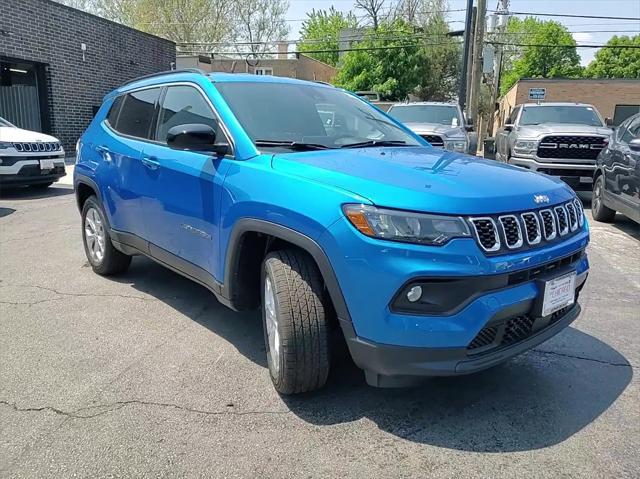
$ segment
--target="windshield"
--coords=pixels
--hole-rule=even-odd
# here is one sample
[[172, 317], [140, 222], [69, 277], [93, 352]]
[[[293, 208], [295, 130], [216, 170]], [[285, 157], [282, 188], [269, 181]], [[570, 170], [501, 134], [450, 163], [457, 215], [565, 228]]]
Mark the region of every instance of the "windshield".
[[5, 118], [0, 117], [0, 127], [15, 127], [11, 123], [4, 119]]
[[534, 125], [546, 123], [579, 124], [593, 126], [604, 126], [602, 121], [598, 115], [592, 107], [580, 106], [532, 106], [530, 107], [524, 107], [521, 116], [520, 125]]
[[228, 82], [215, 85], [246, 132], [257, 146], [268, 148], [287, 148], [286, 143], [295, 143], [298, 148], [313, 144], [316, 148], [337, 148], [352, 145], [359, 147], [373, 146], [377, 144], [420, 145], [419, 141], [394, 123], [384, 114], [364, 101], [341, 90], [318, 85], [268, 82]]
[[405, 106], [394, 106], [388, 111], [389, 115], [402, 122], [407, 123], [431, 123], [454, 126], [460, 125], [460, 120], [457, 107], [445, 105], [407, 105]]

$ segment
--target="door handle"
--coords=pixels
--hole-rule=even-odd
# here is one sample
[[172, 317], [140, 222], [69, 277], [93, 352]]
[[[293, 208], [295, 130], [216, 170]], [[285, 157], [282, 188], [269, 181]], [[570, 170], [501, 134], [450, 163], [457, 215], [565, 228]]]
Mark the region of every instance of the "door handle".
[[143, 157], [141, 161], [143, 165], [147, 168], [151, 170], [157, 170], [160, 166], [159, 162], [156, 158], [152, 157]]
[[106, 162], [111, 162], [112, 160], [111, 151], [105, 146], [101, 145], [96, 147], [96, 151], [100, 153], [103, 158]]

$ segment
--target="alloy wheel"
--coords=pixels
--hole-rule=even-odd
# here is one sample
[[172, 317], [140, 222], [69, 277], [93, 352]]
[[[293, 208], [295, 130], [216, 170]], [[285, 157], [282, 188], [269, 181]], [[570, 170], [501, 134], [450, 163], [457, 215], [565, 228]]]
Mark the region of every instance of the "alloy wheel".
[[105, 246], [105, 233], [104, 226], [99, 213], [95, 208], [91, 207], [86, 211], [84, 230], [84, 237], [87, 248], [92, 260], [96, 264], [100, 264], [104, 258]]

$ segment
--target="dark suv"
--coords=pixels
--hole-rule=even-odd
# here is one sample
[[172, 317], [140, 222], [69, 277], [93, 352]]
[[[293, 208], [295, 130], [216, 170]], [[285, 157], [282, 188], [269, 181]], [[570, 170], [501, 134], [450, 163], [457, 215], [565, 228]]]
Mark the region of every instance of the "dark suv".
[[640, 224], [640, 113], [628, 119], [619, 126], [607, 146], [600, 154], [597, 160], [597, 167], [594, 177], [594, 185], [592, 201], [592, 211], [594, 219], [598, 221], [609, 222], [614, 221], [616, 210]]

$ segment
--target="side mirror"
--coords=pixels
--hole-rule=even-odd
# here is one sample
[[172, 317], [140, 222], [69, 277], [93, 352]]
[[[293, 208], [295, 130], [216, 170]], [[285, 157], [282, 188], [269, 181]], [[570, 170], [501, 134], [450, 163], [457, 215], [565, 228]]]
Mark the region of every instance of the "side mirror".
[[504, 126], [504, 130], [509, 132], [513, 131], [514, 127], [514, 124], [505, 124]]
[[201, 124], [184, 124], [175, 126], [169, 129], [166, 140], [169, 147], [177, 150], [203, 152], [211, 152], [221, 156], [225, 155], [230, 150], [227, 144], [216, 144], [216, 130], [209, 125]]
[[467, 118], [466, 121], [465, 130], [469, 132], [474, 131], [474, 122], [473, 118]]
[[613, 122], [612, 119], [607, 117], [606, 119], [605, 117], [605, 125], [609, 127], [611, 127], [613, 126]]
[[640, 152], [640, 138], [636, 138], [632, 140], [631, 140], [628, 145], [631, 150], [636, 152]]

